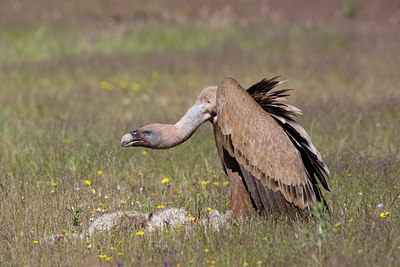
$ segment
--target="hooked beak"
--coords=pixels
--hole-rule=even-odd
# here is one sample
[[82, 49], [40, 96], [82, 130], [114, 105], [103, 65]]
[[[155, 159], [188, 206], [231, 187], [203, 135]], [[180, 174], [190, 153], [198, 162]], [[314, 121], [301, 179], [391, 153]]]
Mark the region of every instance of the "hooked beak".
[[125, 134], [122, 138], [121, 141], [121, 146], [124, 147], [129, 147], [134, 146], [135, 143], [138, 143], [143, 141], [138, 135], [137, 131], [133, 131], [133, 132]]

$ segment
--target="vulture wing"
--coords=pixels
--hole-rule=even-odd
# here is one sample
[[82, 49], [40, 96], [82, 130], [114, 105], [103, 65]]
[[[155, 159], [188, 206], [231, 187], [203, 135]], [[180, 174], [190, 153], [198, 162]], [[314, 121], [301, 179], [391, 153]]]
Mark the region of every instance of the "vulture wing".
[[[219, 86], [217, 90], [217, 120], [214, 127], [219, 154], [223, 163], [225, 170], [235, 170], [239, 173], [255, 207], [260, 211], [270, 214], [277, 210], [290, 213], [295, 212], [313, 207], [316, 202], [321, 200], [322, 196], [316, 180], [308, 170], [303, 161], [303, 156], [294, 138], [280, 125], [279, 120], [272, 112], [267, 112], [260, 102], [266, 94], [261, 88], [249, 88], [249, 93], [234, 79], [226, 78]], [[277, 85], [276, 84], [264, 84], [264, 88], [268, 91]], [[286, 91], [282, 90], [273, 93], [281, 95]], [[255, 95], [259, 96], [258, 103]]]

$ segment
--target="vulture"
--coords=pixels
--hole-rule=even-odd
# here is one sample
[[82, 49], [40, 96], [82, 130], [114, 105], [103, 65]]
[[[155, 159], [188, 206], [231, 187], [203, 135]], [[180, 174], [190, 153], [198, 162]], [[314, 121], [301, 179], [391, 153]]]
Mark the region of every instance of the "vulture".
[[226, 78], [217, 86], [208, 87], [202, 91], [196, 102], [176, 124], [150, 124], [124, 135], [121, 140], [121, 147], [145, 147], [155, 149], [166, 149], [174, 147], [186, 141], [203, 122], [210, 121], [213, 125], [215, 142], [223, 168], [230, 180], [231, 194], [228, 210], [232, 212], [235, 218], [248, 216], [253, 209], [269, 217], [280, 212], [291, 216], [305, 217], [306, 211], [312, 210], [318, 202], [324, 203], [324, 207], [328, 209], [319, 185], [330, 191], [326, 179], [329, 175], [329, 171], [319, 152], [312, 143], [310, 137], [296, 119], [298, 115], [303, 114], [301, 110], [287, 103], [286, 97], [291, 89], [273, 90], [276, 86], [282, 84], [278, 80], [279, 76], [271, 79], [264, 79], [245, 90], [234, 78]]

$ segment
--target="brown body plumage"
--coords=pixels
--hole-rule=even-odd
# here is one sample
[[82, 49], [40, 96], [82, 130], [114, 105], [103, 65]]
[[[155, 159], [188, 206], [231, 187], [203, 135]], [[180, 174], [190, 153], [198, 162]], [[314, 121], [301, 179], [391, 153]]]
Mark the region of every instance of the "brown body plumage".
[[278, 211], [292, 215], [301, 214], [305, 210], [311, 209], [319, 201], [324, 201], [317, 182], [318, 179], [325, 189], [330, 190], [324, 178], [329, 175], [328, 168], [323, 162], [319, 153], [312, 143], [306, 132], [296, 121], [296, 116], [302, 112], [298, 109], [285, 103], [287, 89], [278, 91], [270, 91], [279, 84], [275, 78], [268, 80], [262, 80], [245, 91], [235, 79], [227, 78], [222, 81], [218, 87], [210, 87], [203, 90], [194, 106], [174, 125], [164, 125], [154, 124], [143, 127], [138, 130], [125, 135], [122, 139], [122, 146], [144, 146], [152, 148], [167, 148], [175, 146], [188, 139], [201, 124], [208, 120], [213, 123], [215, 140], [221, 162], [231, 182], [231, 200], [227, 208], [233, 211], [235, 217], [247, 215], [251, 209], [255, 208], [262, 213], [269, 215]]

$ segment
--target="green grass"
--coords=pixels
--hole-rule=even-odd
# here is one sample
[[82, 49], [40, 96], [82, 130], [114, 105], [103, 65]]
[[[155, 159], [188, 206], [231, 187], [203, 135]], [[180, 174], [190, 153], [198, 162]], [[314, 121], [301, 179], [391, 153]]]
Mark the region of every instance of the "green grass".
[[[80, 28], [61, 24], [38, 23], [12, 25], [0, 29], [0, 150], [0, 262], [4, 265], [112, 265], [163, 266], [166, 261], [171, 266], [226, 266], [291, 265], [388, 265], [394, 266], [400, 261], [399, 200], [393, 201], [400, 188], [400, 134], [400, 92], [398, 88], [398, 55], [387, 49], [374, 56], [375, 44], [356, 34], [365, 30], [361, 24], [354, 24], [345, 29], [338, 24], [329, 25], [319, 24], [312, 28], [288, 23], [279, 24], [261, 17], [247, 26], [239, 26], [233, 23], [218, 27], [197, 20], [193, 21], [143, 24], [139, 27], [123, 22], [102, 27], [89, 24]], [[289, 101], [304, 110], [305, 116], [300, 119], [330, 168], [330, 192], [323, 192], [332, 211], [329, 217], [307, 221], [291, 221], [281, 215], [268, 220], [254, 215], [247, 221], [240, 221], [225, 230], [217, 232], [199, 226], [189, 230], [182, 229], [136, 235], [137, 229], [112, 232], [93, 237], [90, 241], [71, 237], [91, 225], [90, 220], [108, 212], [123, 210], [156, 211], [158, 206], [184, 208], [199, 218], [207, 218], [207, 206], [225, 213], [230, 194], [229, 185], [220, 165], [210, 125], [206, 124], [187, 142], [172, 150], [122, 149], [119, 144], [122, 134], [151, 122], [173, 123], [194, 103], [199, 92], [207, 85], [216, 84], [227, 76], [235, 77], [246, 87], [264, 77], [278, 74], [290, 79], [285, 86], [296, 88]], [[397, 47], [398, 43], [383, 26], [375, 25], [368, 34], [379, 39], [389, 47]], [[54, 235], [65, 235], [60, 241], [51, 240]], [[160, 181], [168, 176], [170, 188]], [[81, 209], [80, 213], [69, 212], [70, 208]], [[391, 212], [387, 217], [380, 217], [382, 212]], [[204, 186], [201, 181], [212, 181]]]

